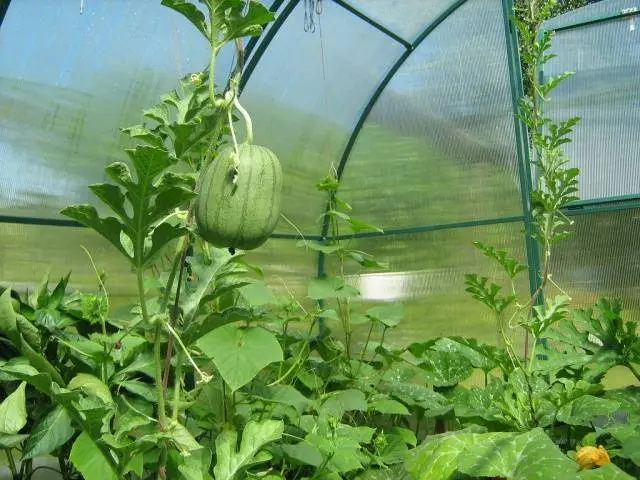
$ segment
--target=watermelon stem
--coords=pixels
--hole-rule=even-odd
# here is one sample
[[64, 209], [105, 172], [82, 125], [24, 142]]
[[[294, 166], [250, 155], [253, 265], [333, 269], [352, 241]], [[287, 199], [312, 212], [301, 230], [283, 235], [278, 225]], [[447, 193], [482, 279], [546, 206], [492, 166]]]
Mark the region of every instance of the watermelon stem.
[[[233, 100], [234, 105], [242, 115], [244, 119], [246, 126], [247, 133], [246, 143], [251, 144], [253, 143], [253, 130], [252, 121], [249, 114], [246, 110], [240, 103], [236, 95]], [[233, 128], [232, 131], [233, 133]]]

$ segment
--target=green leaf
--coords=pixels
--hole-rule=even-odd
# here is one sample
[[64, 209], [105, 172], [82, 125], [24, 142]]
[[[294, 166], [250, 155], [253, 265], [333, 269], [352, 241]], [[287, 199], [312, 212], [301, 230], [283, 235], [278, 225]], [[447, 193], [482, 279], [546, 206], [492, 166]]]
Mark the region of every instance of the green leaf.
[[365, 395], [362, 391], [354, 389], [348, 389], [335, 392], [332, 392], [328, 399], [323, 403], [321, 409], [340, 419], [346, 411], [356, 411], [367, 412], [367, 404]]
[[68, 413], [61, 405], [57, 405], [43, 420], [38, 423], [32, 431], [25, 446], [25, 452], [23, 458], [27, 459], [49, 454], [69, 440], [75, 432], [71, 422], [71, 418]]
[[181, 480], [213, 480], [212, 476], [208, 474], [213, 454], [208, 448], [202, 448], [187, 456], [183, 456], [183, 462], [177, 467], [182, 476]]
[[61, 210], [61, 214], [71, 218], [92, 229], [105, 238], [128, 259], [132, 260], [131, 256], [123, 246], [120, 239], [125, 227], [117, 218], [111, 217], [101, 218], [98, 213], [95, 207], [89, 204], [81, 204], [79, 205], [70, 205]]
[[21, 343], [21, 339], [16, 320], [16, 315], [11, 302], [11, 291], [8, 287], [0, 296], [0, 332], [8, 338], [15, 346], [19, 348]]
[[7, 396], [0, 405], [0, 433], [12, 435], [16, 434], [25, 426], [27, 421], [25, 388], [26, 390], [26, 382], [22, 381], [13, 393]]
[[450, 479], [456, 470], [459, 456], [463, 451], [472, 434], [462, 431], [446, 434], [427, 437], [423, 443], [415, 449], [409, 452], [405, 461], [405, 469], [417, 480], [446, 480]]
[[253, 464], [266, 460], [271, 457], [259, 456], [258, 452], [267, 444], [280, 439], [284, 431], [284, 425], [282, 421], [268, 420], [257, 422], [252, 420], [247, 423], [244, 429], [239, 450], [236, 450], [237, 442], [237, 431], [228, 429], [223, 430], [216, 439], [216, 449], [217, 463], [214, 469], [215, 480], [233, 480], [245, 468]]
[[173, 240], [187, 234], [188, 230], [185, 228], [172, 225], [166, 223], [162, 223], [153, 230], [151, 237], [151, 246], [145, 249], [141, 260], [141, 264], [143, 267], [148, 265], [152, 262], [163, 247]]
[[426, 373], [427, 382], [435, 386], [452, 386], [469, 377], [473, 372], [473, 364], [465, 357], [461, 356], [455, 352], [451, 352], [428, 350], [420, 360], [419, 367], [423, 369]]
[[233, 324], [229, 324], [211, 331], [199, 339], [196, 344], [205, 354], [211, 358], [225, 381], [234, 392], [254, 379], [261, 370], [271, 363], [283, 360], [283, 351], [275, 336], [270, 332], [260, 327], [240, 327]]
[[303, 441], [296, 444], [288, 444], [282, 445], [282, 449], [289, 460], [299, 464], [310, 465], [315, 467], [319, 467], [323, 461], [322, 453], [313, 445], [305, 441]]
[[612, 414], [618, 410], [620, 406], [618, 402], [589, 395], [583, 395], [563, 406], [558, 410], [557, 419], [562, 422], [572, 425], [592, 426], [597, 417], [605, 415]]
[[121, 188], [116, 185], [103, 183], [101, 184], [93, 184], [89, 185], [89, 189], [104, 203], [110, 207], [125, 223], [129, 217], [125, 208], [125, 196], [122, 192]]
[[0, 448], [5, 449], [15, 448], [19, 447], [21, 443], [30, 436], [27, 434], [15, 434], [9, 435], [0, 433]]
[[326, 277], [322, 278], [314, 278], [310, 280], [308, 287], [308, 297], [316, 300], [330, 298], [346, 298], [358, 296], [360, 294], [357, 289], [345, 283], [342, 279], [335, 277]]
[[109, 387], [98, 378], [93, 375], [84, 373], [79, 373], [71, 379], [67, 386], [70, 390], [79, 389], [83, 391], [86, 394], [94, 396], [100, 399], [106, 404], [113, 404], [113, 399]]
[[399, 303], [392, 303], [387, 305], [375, 307], [367, 310], [367, 316], [374, 320], [379, 322], [388, 327], [395, 327], [400, 323], [404, 316], [404, 311], [403, 304]]
[[162, 5], [172, 9], [181, 14], [191, 22], [204, 36], [208, 41], [210, 34], [208, 25], [204, 13], [198, 9], [195, 5], [186, 0], [161, 0]]
[[384, 398], [379, 398], [369, 402], [369, 407], [368, 407], [370, 411], [376, 411], [385, 414], [406, 415], [410, 415], [409, 411], [404, 404], [401, 403], [392, 399]]
[[116, 474], [111, 464], [105, 457], [103, 453], [87, 433], [83, 432], [77, 437], [72, 446], [69, 458], [73, 465], [82, 475], [85, 480], [118, 480]]
[[375, 231], [380, 233], [384, 233], [383, 229], [354, 218], [349, 218], [349, 225], [353, 232], [357, 233], [365, 231]]
[[270, 400], [274, 402], [285, 404], [294, 407], [299, 414], [302, 414], [309, 404], [310, 402], [303, 394], [294, 387], [290, 385], [276, 385], [270, 388], [271, 395]]
[[253, 306], [272, 305], [277, 303], [277, 298], [264, 282], [254, 282], [239, 288], [238, 290], [248, 303]]
[[578, 469], [576, 464], [570, 461], [557, 447], [541, 429], [535, 429], [523, 434], [501, 432], [476, 435], [472, 437], [473, 441], [458, 458], [458, 469], [467, 475], [484, 477], [489, 476], [500, 476], [515, 480], [530, 480], [535, 478], [544, 479], [575, 477]]
[[581, 471], [578, 477], [581, 480], [633, 480], [633, 477], [629, 475], [614, 464], [612, 463], [596, 469]]
[[331, 254], [343, 249], [343, 246], [337, 243], [327, 243], [329, 244], [315, 241], [301, 240], [296, 243], [296, 247], [304, 247], [309, 249], [327, 254]]

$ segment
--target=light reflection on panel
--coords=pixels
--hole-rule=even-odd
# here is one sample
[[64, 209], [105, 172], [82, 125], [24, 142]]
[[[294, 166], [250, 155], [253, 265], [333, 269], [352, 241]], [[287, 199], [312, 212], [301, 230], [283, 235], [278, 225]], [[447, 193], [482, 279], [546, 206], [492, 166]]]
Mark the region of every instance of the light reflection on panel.
[[[389, 330], [385, 338], [394, 346], [401, 347], [415, 341], [425, 341], [436, 336], [447, 335], [472, 336], [490, 344], [497, 344], [498, 340], [495, 319], [487, 307], [472, 298], [465, 290], [464, 275], [468, 273], [476, 273], [504, 286], [506, 291], [511, 291], [510, 282], [499, 265], [486, 257], [472, 245], [472, 241], [480, 241], [500, 249], [504, 249], [519, 261], [526, 264], [525, 242], [521, 232], [523, 228], [521, 221], [480, 227], [440, 230], [431, 232], [356, 240], [350, 246], [374, 255], [377, 260], [388, 263], [389, 268], [385, 270], [358, 270], [351, 267], [346, 271], [350, 275], [350, 283], [360, 289], [364, 300], [356, 302], [355, 310], [360, 313], [371, 307], [397, 301], [404, 305], [405, 317], [397, 328]], [[528, 275], [524, 271], [516, 281], [515, 286], [522, 302], [526, 302], [529, 295]], [[357, 344], [365, 341], [369, 326], [355, 326]], [[514, 332], [519, 348], [523, 348], [523, 332], [519, 329]], [[329, 273], [336, 274], [338, 266], [337, 262], [328, 262]], [[330, 322], [331, 329], [342, 330], [335, 322]]]

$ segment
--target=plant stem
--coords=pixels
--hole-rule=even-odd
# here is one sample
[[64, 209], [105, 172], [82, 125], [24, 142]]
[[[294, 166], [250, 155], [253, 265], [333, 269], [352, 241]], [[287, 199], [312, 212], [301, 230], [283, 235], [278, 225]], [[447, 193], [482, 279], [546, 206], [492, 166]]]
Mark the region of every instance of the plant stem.
[[[166, 429], [166, 417], [164, 395], [164, 391], [162, 385], [162, 372], [163, 364], [161, 348], [162, 340], [162, 325], [156, 325], [154, 347], [154, 357], [156, 380], [155, 385], [158, 398], [158, 418], [161, 430]], [[137, 277], [139, 297], [142, 318], [144, 322], [149, 322], [149, 317], [145, 299], [143, 275], [142, 268], [137, 267]]]
[[156, 379], [156, 393], [158, 397], [158, 421], [162, 430], [166, 429], [166, 413], [165, 406], [164, 389], [162, 383], [163, 363], [161, 347], [162, 343], [162, 326], [157, 324], [155, 333], [154, 352], [154, 356]]
[[180, 408], [180, 396], [182, 380], [182, 351], [177, 351], [176, 356], [176, 367], [174, 385], [174, 393], [172, 409], [172, 420], [178, 421], [179, 412]]
[[215, 23], [214, 12], [212, 6], [209, 9], [210, 22], [209, 20], [210, 32], [210, 47], [211, 49], [209, 67], [209, 93], [212, 106], [215, 107], [215, 66], [218, 49], [216, 44], [217, 38], [217, 33], [215, 29]]
[[246, 136], [247, 134], [246, 143], [253, 144], [253, 128], [252, 121], [249, 114], [246, 110], [240, 103], [236, 95], [233, 101], [234, 105], [242, 115], [246, 125]]
[[17, 479], [18, 479], [18, 473], [16, 465], [10, 448], [5, 448], [4, 450], [9, 463], [9, 467], [12, 475], [12, 478]]

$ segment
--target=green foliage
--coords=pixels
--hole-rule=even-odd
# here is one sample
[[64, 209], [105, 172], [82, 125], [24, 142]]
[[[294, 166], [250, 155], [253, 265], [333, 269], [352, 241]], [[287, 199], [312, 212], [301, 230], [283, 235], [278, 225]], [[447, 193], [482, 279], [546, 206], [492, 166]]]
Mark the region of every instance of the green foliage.
[[[382, 230], [353, 216], [352, 207], [339, 197], [340, 179], [334, 169], [315, 186], [329, 200], [321, 220], [327, 237], [318, 243], [303, 239], [297, 244], [320, 258], [324, 271], [309, 280], [305, 299], [276, 294], [260, 268], [247, 262], [244, 253], [215, 249], [202, 240], [191, 221], [194, 189], [202, 167], [215, 160], [233, 130], [231, 112], [242, 68], [241, 59], [223, 91], [213, 84], [216, 56], [222, 46], [233, 41], [241, 58], [239, 38], [259, 34], [274, 15], [258, 2], [238, 0], [201, 1], [164, 0], [160, 3], [182, 15], [209, 40], [212, 54], [207, 71], [187, 75], [155, 105], [143, 112], [144, 122], [121, 130], [139, 144], [126, 152], [129, 161], [115, 162], [105, 169], [112, 182], [89, 186], [110, 213], [102, 217], [96, 205], [72, 205], [62, 211], [102, 235], [129, 261], [138, 281], [139, 301], [116, 310], [110, 306], [106, 275], [88, 258], [97, 273], [97, 293], [69, 292], [70, 273], [50, 290], [48, 274], [35, 293], [23, 297], [10, 289], [0, 290], [0, 331], [4, 356], [0, 360], [0, 448], [5, 449], [13, 478], [30, 478], [33, 457], [57, 455], [62, 478], [217, 480], [263, 479], [350, 480], [482, 478], [631, 478], [639, 473], [640, 390], [634, 387], [605, 391], [599, 381], [612, 366], [626, 366], [640, 379], [635, 366], [640, 356], [636, 324], [622, 320], [620, 303], [603, 299], [593, 308], [571, 312], [569, 297], [544, 298], [552, 246], [568, 234], [568, 222], [561, 209], [576, 198], [578, 170], [568, 168], [562, 149], [577, 120], [555, 123], [542, 115], [540, 105], [567, 75], [550, 79], [521, 104], [520, 117], [531, 130], [534, 161], [541, 178], [530, 202], [535, 231], [529, 232], [541, 245], [545, 259], [538, 292], [525, 302], [517, 297], [514, 281], [528, 268], [504, 250], [475, 241], [474, 246], [502, 269], [510, 288], [479, 274], [465, 275], [466, 290], [495, 314], [503, 346], [483, 345], [473, 338], [441, 337], [395, 349], [385, 342], [386, 333], [401, 326], [406, 312], [401, 302], [370, 304], [362, 301], [356, 280], [360, 272], [386, 270], [386, 263], [359, 249], [356, 233]], [[549, 59], [550, 37], [531, 35], [530, 29], [554, 8], [547, 2], [520, 26], [525, 60], [535, 68]], [[614, 463], [581, 472], [574, 458], [579, 447], [604, 444]], [[523, 327], [538, 342], [534, 355], [522, 359], [508, 335], [514, 326]], [[363, 328], [367, 336], [363, 344], [354, 341], [354, 330]], [[476, 371], [484, 375], [484, 386], [470, 382]], [[23, 460], [18, 469], [13, 455], [17, 452]]]

